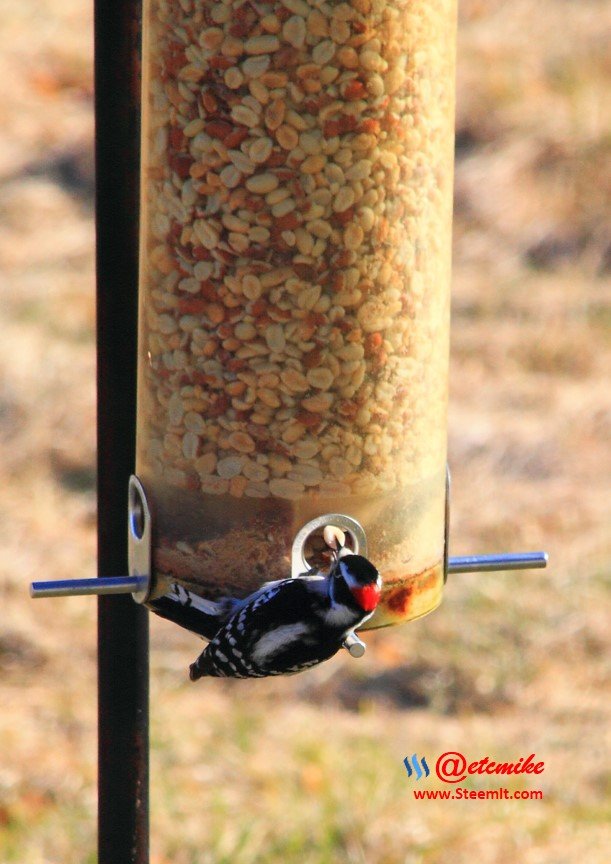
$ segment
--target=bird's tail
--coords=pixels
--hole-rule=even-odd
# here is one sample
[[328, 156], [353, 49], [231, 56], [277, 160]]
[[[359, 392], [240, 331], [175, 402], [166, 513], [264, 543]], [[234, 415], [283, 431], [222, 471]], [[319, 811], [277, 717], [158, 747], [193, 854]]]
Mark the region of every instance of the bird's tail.
[[187, 590], [178, 584], [173, 583], [167, 593], [161, 597], [150, 601], [146, 604], [155, 614], [205, 638], [211, 640], [226, 621], [239, 601], [230, 598], [226, 598], [218, 602], [209, 601]]
[[213, 665], [210, 660], [205, 651], [189, 666], [189, 677], [191, 681], [195, 681], [203, 677], [216, 674]]

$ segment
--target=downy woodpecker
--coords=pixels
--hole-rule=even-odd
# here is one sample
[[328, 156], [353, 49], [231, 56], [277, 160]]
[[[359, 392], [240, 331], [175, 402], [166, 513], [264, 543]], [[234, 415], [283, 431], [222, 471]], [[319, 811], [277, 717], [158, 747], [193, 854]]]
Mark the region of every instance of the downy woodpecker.
[[164, 597], [147, 604], [153, 611], [211, 641], [190, 668], [190, 679], [195, 680], [205, 676], [247, 678], [293, 674], [314, 666], [334, 656], [340, 649], [347, 635], [362, 625], [373, 615], [381, 595], [381, 579], [377, 569], [365, 558], [341, 548], [328, 575], [308, 575], [271, 582], [242, 600], [228, 598], [217, 603], [210, 602], [175, 584]]

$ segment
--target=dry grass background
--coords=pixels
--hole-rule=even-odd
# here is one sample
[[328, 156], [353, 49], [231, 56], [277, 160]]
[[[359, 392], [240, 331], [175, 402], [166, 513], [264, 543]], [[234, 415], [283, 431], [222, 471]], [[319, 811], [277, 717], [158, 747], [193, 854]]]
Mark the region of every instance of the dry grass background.
[[[347, 657], [290, 681], [189, 685], [184, 671], [200, 644], [163, 621], [152, 624], [153, 864], [341, 861], [417, 864], [563, 864], [608, 862], [610, 853], [609, 684], [609, 443], [611, 432], [609, 307], [611, 142], [608, 105], [611, 10], [606, 0], [462, 0], [460, 13], [453, 338], [450, 429], [453, 554], [546, 547], [552, 560], [548, 572], [453, 577], [440, 610], [420, 622], [367, 637], [371, 649], [360, 663]], [[0, 448], [1, 625], [0, 630], [0, 862], [67, 864], [95, 861], [95, 609], [92, 600], [77, 598], [32, 603], [26, 594], [29, 580], [93, 574], [95, 544], [91, 14], [89, 3], [0, 0]], [[414, 751], [433, 759], [446, 748], [507, 759], [534, 752], [545, 761], [544, 802], [415, 802], [401, 759]]]

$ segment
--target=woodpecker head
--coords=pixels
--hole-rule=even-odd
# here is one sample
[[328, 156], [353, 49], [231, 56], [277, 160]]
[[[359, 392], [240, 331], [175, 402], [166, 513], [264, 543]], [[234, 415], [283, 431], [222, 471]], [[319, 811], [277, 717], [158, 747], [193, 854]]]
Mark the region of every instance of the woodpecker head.
[[380, 600], [382, 580], [377, 570], [364, 556], [350, 553], [343, 548], [339, 553], [331, 573], [331, 589], [336, 599], [346, 599], [351, 598], [351, 603], [356, 605], [365, 612], [372, 613]]

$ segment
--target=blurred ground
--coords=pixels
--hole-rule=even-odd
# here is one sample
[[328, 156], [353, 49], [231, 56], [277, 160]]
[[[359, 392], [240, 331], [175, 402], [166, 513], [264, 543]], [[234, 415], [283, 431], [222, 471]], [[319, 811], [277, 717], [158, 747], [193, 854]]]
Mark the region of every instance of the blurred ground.
[[[161, 621], [152, 623], [153, 864], [340, 861], [418, 864], [562, 864], [607, 862], [611, 845], [611, 774], [607, 757], [611, 710], [609, 600], [610, 295], [611, 237], [609, 218], [611, 127], [608, 109], [611, 9], [604, 0], [462, 0], [460, 17], [453, 337], [451, 380], [452, 554], [546, 548], [552, 559], [547, 573], [453, 577], [440, 610], [418, 623], [367, 637], [370, 649], [362, 662], [343, 658], [288, 682], [188, 685], [184, 671], [200, 644]], [[0, 863], [77, 864], [95, 861], [95, 608], [84, 597], [31, 603], [27, 582], [95, 573], [91, 9], [75, 0], [0, 2], [0, 327], [0, 513], [2, 625], [0, 629]], [[534, 752], [545, 761], [544, 801], [416, 802], [401, 759], [414, 751], [433, 760], [446, 749], [510, 760]]]

